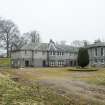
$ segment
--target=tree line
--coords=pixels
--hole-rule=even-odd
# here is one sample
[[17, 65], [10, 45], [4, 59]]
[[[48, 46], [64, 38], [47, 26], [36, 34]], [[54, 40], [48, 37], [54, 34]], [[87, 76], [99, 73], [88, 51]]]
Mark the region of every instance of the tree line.
[[[38, 42], [39, 44], [40, 40], [40, 36], [38, 32], [34, 30], [30, 32], [27, 32], [22, 35], [21, 34], [16, 24], [12, 21], [7, 19], [8, 20], [1, 18], [0, 19], [0, 48], [2, 48], [6, 50], [7, 52], [7, 57], [10, 57], [11, 56], [11, 52], [13, 49], [18, 50], [26, 44], [31, 42]], [[74, 41], [70, 44], [75, 47], [79, 47], [80, 48], [78, 54], [78, 65], [82, 67], [86, 66], [87, 64], [88, 66], [89, 61], [89, 57], [88, 52], [86, 48], [83, 48], [83, 46], [87, 46], [85, 45], [89, 44], [89, 42], [85, 40], [81, 41], [77, 40]], [[62, 41], [59, 43], [65, 45], [66, 43], [66, 41]]]
[[19, 49], [25, 45], [26, 44], [30, 42], [30, 40], [32, 40], [31, 36], [32, 38], [34, 35], [36, 40], [37, 38], [37, 41], [40, 41], [40, 37], [38, 32], [34, 30], [30, 32], [27, 32], [22, 35], [21, 34], [16, 24], [12, 21], [7, 19], [8, 20], [1, 18], [0, 19], [0, 49], [2, 48], [6, 50], [7, 52], [7, 57], [10, 57], [11, 53], [11, 50], [14, 49], [18, 50]]

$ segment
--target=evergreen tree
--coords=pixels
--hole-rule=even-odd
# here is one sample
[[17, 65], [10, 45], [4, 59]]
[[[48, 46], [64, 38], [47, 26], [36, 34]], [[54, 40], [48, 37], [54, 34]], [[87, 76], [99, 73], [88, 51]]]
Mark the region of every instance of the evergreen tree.
[[83, 67], [87, 66], [89, 63], [89, 59], [88, 50], [85, 48], [80, 48], [78, 54], [78, 66]]

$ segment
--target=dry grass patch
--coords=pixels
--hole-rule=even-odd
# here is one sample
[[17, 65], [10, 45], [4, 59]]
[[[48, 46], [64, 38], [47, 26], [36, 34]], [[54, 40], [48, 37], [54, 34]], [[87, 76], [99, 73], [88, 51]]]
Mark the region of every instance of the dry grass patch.
[[[46, 105], [83, 105], [105, 105], [105, 100], [104, 102], [105, 96], [104, 94], [105, 90], [105, 86], [101, 87], [105, 82], [104, 80], [105, 76], [105, 69], [101, 69], [97, 71], [89, 72], [81, 71], [83, 72], [77, 71], [71, 71], [67, 69], [74, 69], [72, 68], [25, 68], [21, 69], [4, 69], [6, 70], [1, 69], [0, 72], [4, 75], [8, 76], [9, 77], [15, 77], [15, 76], [19, 78], [19, 81], [15, 82], [17, 83], [17, 82], [23, 86], [25, 85], [29, 87], [31, 87], [32, 90], [32, 92], [32, 94], [35, 89], [33, 89], [32, 88], [34, 86], [29, 84], [32, 83], [38, 82], [40, 83], [40, 87], [39, 88], [41, 89], [40, 94], [42, 95], [42, 99], [47, 103], [43, 103]], [[31, 90], [29, 90], [29, 94], [30, 92]], [[34, 84], [35, 88], [37, 85], [35, 86]]]
[[39, 80], [53, 78], [61, 78], [65, 76], [69, 73], [71, 73], [65, 69], [67, 68], [25, 68], [21, 69], [10, 69], [2, 70], [0, 71], [6, 75], [17, 75], [23, 78], [30, 80]]
[[105, 85], [105, 69], [100, 69], [100, 70], [89, 73], [86, 74], [88, 75], [84, 75], [84, 74], [80, 76], [78, 76], [74, 79], [86, 82], [93, 84], [100, 85]]
[[70, 71], [75, 71], [84, 72], [88, 72], [97, 71], [99, 69], [95, 68], [78, 68], [74, 67], [74, 68], [67, 69]]

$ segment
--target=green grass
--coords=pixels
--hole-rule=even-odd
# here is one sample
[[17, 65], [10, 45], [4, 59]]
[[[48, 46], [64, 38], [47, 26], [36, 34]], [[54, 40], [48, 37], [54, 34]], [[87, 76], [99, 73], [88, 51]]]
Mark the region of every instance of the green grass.
[[0, 58], [0, 67], [6, 67], [10, 66], [11, 61], [10, 58]]

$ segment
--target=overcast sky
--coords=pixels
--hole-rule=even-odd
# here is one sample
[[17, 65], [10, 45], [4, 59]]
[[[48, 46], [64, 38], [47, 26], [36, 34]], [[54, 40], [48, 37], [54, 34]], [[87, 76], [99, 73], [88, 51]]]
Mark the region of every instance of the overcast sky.
[[50, 40], [48, 39], [52, 39], [56, 41], [65, 40], [69, 43], [73, 41], [74, 40], [87, 40], [92, 41], [98, 38], [105, 40], [105, 0], [0, 0], [0, 16], [5, 18], [13, 20], [13, 22], [17, 24], [21, 33], [27, 32], [33, 30], [38, 30], [42, 38], [42, 41], [47, 42]]

